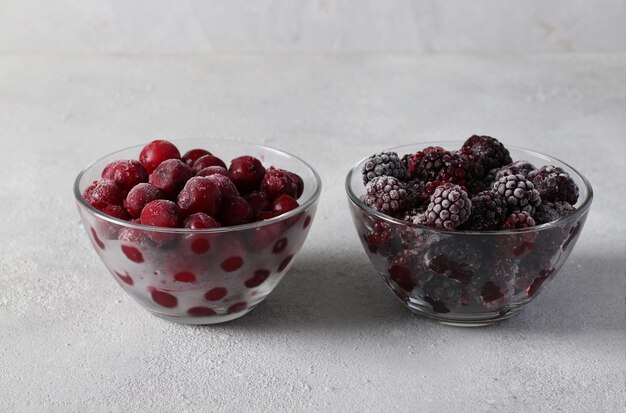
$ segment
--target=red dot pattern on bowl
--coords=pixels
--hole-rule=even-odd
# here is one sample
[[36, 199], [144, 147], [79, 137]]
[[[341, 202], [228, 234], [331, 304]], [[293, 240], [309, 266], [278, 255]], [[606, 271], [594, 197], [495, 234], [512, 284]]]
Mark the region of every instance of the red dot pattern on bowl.
[[242, 258], [238, 256], [233, 256], [235, 257], [230, 257], [225, 260], [221, 263], [221, 268], [226, 272], [232, 272], [237, 270], [242, 267], [244, 262]]
[[270, 271], [261, 269], [262, 270], [257, 270], [252, 277], [245, 281], [244, 285], [248, 288], [252, 288], [257, 287], [263, 283], [270, 275], [271, 273]]
[[131, 286], [134, 285], [134, 282], [130, 275], [128, 273], [124, 274], [120, 274], [119, 272], [115, 272], [115, 273], [122, 281]]
[[281, 239], [277, 241], [274, 245], [272, 252], [275, 254], [279, 254], [283, 252], [286, 248], [288, 244], [288, 242], [287, 238], [281, 238]]
[[289, 264], [291, 261], [293, 257], [293, 255], [290, 255], [288, 256], [282, 260], [277, 270], [278, 272], [282, 272]]
[[199, 238], [194, 239], [191, 244], [191, 249], [194, 253], [199, 255], [204, 254], [210, 250], [211, 244], [209, 240], [205, 238], [201, 237], [197, 237]]
[[170, 308], [174, 308], [178, 306], [178, 299], [173, 295], [163, 291], [158, 290], [151, 286], [150, 291], [153, 300], [158, 304], [163, 307]]
[[218, 301], [222, 299], [226, 296], [228, 292], [226, 288], [220, 287], [216, 287], [206, 292], [205, 297], [206, 300], [211, 301]]
[[105, 250], [105, 244], [101, 241], [93, 227], [91, 227], [91, 232], [94, 240], [96, 244], [100, 249]]
[[128, 259], [136, 263], [140, 263], [144, 262], [144, 259], [142, 254], [137, 248], [130, 246], [126, 245], [122, 245], [121, 247], [122, 251], [126, 256]]
[[244, 302], [239, 302], [230, 306], [227, 311], [229, 314], [234, 313], [240, 312], [246, 309], [247, 308], [247, 304]]
[[174, 277], [175, 281], [186, 283], [192, 283], [196, 281], [196, 277], [193, 273], [188, 271], [187, 271], [176, 273]]
[[187, 312], [188, 315], [196, 317], [200, 317], [213, 316], [217, 314], [213, 309], [207, 307], [199, 306], [197, 307], [193, 307], [188, 309]]

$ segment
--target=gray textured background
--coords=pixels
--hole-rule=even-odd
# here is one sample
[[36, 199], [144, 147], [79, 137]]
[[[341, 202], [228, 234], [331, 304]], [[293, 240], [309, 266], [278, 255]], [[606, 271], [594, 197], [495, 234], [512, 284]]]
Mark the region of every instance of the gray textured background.
[[[0, 0], [0, 343], [0, 411], [435, 411], [620, 411], [626, 403], [626, 228], [622, 217], [626, 216], [626, 1], [616, 0], [583, 1], [497, 0], [298, 1], [105, 0]], [[552, 154], [577, 167], [594, 185], [595, 197], [587, 224], [568, 262], [550, 286], [522, 314], [495, 327], [467, 330], [442, 326], [409, 313], [391, 294], [370, 265], [350, 221], [343, 182], [349, 166], [381, 148], [414, 142], [465, 138], [474, 133], [489, 134], [505, 142]], [[124, 294], [98, 260], [79, 221], [71, 190], [75, 176], [88, 162], [115, 150], [155, 138], [232, 138], [275, 146], [302, 157], [316, 167], [325, 183], [318, 212], [306, 244], [282, 284], [253, 312], [237, 321], [213, 327], [182, 327], [151, 316]]]

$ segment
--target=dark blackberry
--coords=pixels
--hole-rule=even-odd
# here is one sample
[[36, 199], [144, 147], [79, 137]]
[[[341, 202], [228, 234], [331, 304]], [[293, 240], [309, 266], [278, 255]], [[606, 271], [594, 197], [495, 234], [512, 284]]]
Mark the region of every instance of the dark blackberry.
[[520, 174], [515, 175], [510, 175], [502, 176], [499, 180], [494, 182], [492, 190], [504, 197], [509, 212], [522, 211], [528, 212], [532, 216], [536, 208], [541, 202], [540, 194], [535, 188], [533, 183]]
[[408, 199], [408, 195], [405, 189], [405, 185], [396, 178], [385, 176], [376, 177], [367, 183], [366, 188], [366, 193], [362, 200], [369, 206], [383, 213], [395, 213], [405, 208]]
[[494, 168], [497, 168], [512, 162], [509, 152], [497, 139], [487, 136], [483, 136], [473, 135], [465, 141], [461, 149], [461, 152], [467, 155], [473, 155], [479, 158], [481, 161], [485, 171], [489, 171]]
[[407, 170], [409, 177], [418, 179], [425, 182], [434, 181], [441, 170], [445, 167], [458, 162], [458, 156], [452, 152], [448, 151], [441, 147], [435, 146], [429, 146], [409, 157], [405, 161], [407, 164]]
[[[495, 170], [493, 181], [499, 180], [502, 176], [511, 175], [517, 175], [519, 174], [527, 177], [530, 171], [536, 169], [534, 165], [527, 161], [522, 160], [520, 161], [516, 161]], [[489, 172], [491, 173], [493, 170]]]
[[464, 240], [457, 240], [447, 239], [439, 242], [431, 246], [426, 253], [424, 257], [426, 266], [433, 272], [439, 275], [447, 278], [461, 285], [468, 286], [480, 272], [480, 267], [484, 257], [484, 253], [480, 246], [475, 243]]
[[405, 188], [408, 194], [407, 203], [410, 208], [418, 207], [424, 204], [429, 200], [430, 196], [424, 198], [423, 194], [424, 186], [424, 182], [423, 182], [416, 179], [405, 182]]
[[363, 183], [366, 184], [374, 178], [382, 176], [390, 176], [402, 180], [406, 177], [406, 172], [405, 168], [396, 152], [387, 151], [385, 152], [380, 152], [370, 156], [362, 168], [363, 179]]
[[427, 225], [450, 230], [455, 228], [462, 224], [468, 219], [471, 209], [471, 202], [466, 191], [459, 186], [451, 183], [444, 183], [436, 188], [432, 196], [426, 212], [427, 216]]
[[439, 313], [447, 313], [451, 311], [455, 311], [461, 304], [461, 287], [456, 283], [442, 276], [435, 276], [423, 287], [423, 300], [429, 304], [430, 304], [434, 312]]
[[409, 294], [415, 287], [421, 287], [432, 277], [432, 273], [424, 268], [423, 254], [417, 250], [409, 249], [403, 251], [393, 259], [389, 268], [390, 279]]
[[548, 165], [534, 170], [529, 173], [528, 177], [535, 185], [541, 196], [542, 200], [551, 202], [560, 201], [564, 201], [572, 204], [576, 204], [579, 194], [579, 189], [577, 185], [566, 171], [559, 167]]
[[530, 227], [535, 226], [535, 220], [531, 217], [529, 213], [525, 211], [517, 211], [509, 215], [504, 221], [502, 225], [502, 229], [517, 229], [526, 228]]
[[535, 220], [536, 224], [542, 224], [553, 221], [561, 217], [566, 216], [570, 214], [576, 210], [572, 205], [565, 201], [561, 201], [551, 202], [543, 201], [536, 209], [535, 213], [533, 217]]
[[507, 214], [507, 208], [505, 200], [499, 193], [492, 191], [484, 191], [479, 193], [471, 198], [471, 212], [469, 218], [463, 225], [461, 229], [477, 231], [495, 230], [500, 228]]

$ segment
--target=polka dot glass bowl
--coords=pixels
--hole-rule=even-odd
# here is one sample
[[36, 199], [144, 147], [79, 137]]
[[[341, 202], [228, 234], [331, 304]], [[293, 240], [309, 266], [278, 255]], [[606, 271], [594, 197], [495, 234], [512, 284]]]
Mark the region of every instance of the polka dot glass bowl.
[[[569, 256], [583, 228], [593, 197], [591, 185], [583, 176], [570, 166], [552, 157], [524, 149], [507, 146], [514, 160], [526, 160], [538, 167], [548, 164], [559, 166], [569, 173], [579, 187], [580, 195], [574, 212], [555, 221], [525, 229], [493, 231], [449, 231], [410, 223], [388, 216], [369, 207], [360, 200], [365, 191], [361, 172], [365, 159], [352, 168], [346, 177], [346, 188], [353, 220], [360, 239], [373, 266], [397, 298], [411, 311], [446, 324], [461, 326], [478, 326], [492, 324], [516, 314], [545, 288], [559, 271]], [[400, 154], [413, 153], [427, 146], [441, 146], [445, 148], [459, 148], [463, 142], [432, 142], [413, 144], [390, 149]]]
[[74, 191], [80, 216], [93, 247], [117, 283], [142, 306], [155, 315], [176, 322], [190, 324], [213, 324], [235, 319], [249, 312], [268, 296], [289, 269], [305, 240], [315, 214], [321, 189], [321, 181], [315, 170], [299, 158], [273, 148], [233, 141], [201, 140], [172, 141], [182, 152], [195, 148], [206, 148], [226, 161], [242, 155], [250, 155], [259, 159], [267, 167], [273, 165], [296, 173], [302, 177], [305, 189], [299, 200], [300, 207], [274, 218], [244, 225], [200, 230], [160, 228], [135, 224], [106, 215], [89, 205], [81, 195], [86, 187], [99, 178], [104, 166], [111, 161], [122, 159], [136, 159], [143, 145], [122, 150], [103, 157], [82, 171], [75, 180]]

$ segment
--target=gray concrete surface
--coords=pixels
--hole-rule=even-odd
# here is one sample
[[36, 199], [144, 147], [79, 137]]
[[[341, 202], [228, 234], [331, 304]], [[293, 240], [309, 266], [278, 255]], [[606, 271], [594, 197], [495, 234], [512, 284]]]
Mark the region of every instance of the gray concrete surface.
[[[423, 57], [398, 55], [310, 56], [197, 56], [159, 57], [35, 56], [3, 54], [0, 63], [0, 411], [556, 411], [618, 411], [626, 404], [625, 285], [626, 58], [624, 54], [541, 56], [453, 56]], [[405, 143], [445, 139], [463, 139], [473, 133], [489, 134], [509, 143], [552, 154], [579, 168], [591, 181], [597, 194], [587, 224], [574, 252], [550, 287], [518, 316], [495, 327], [470, 330], [447, 327], [410, 314], [385, 287], [368, 262], [350, 221], [342, 182], [350, 165], [376, 150]], [[80, 224], [70, 187], [80, 169], [104, 153], [157, 138], [208, 137], [232, 138], [273, 145], [305, 158], [317, 168], [325, 184], [317, 217], [304, 248], [287, 277], [257, 310], [236, 322], [210, 327], [181, 326], [150, 316], [122, 292], [100, 262]]]

